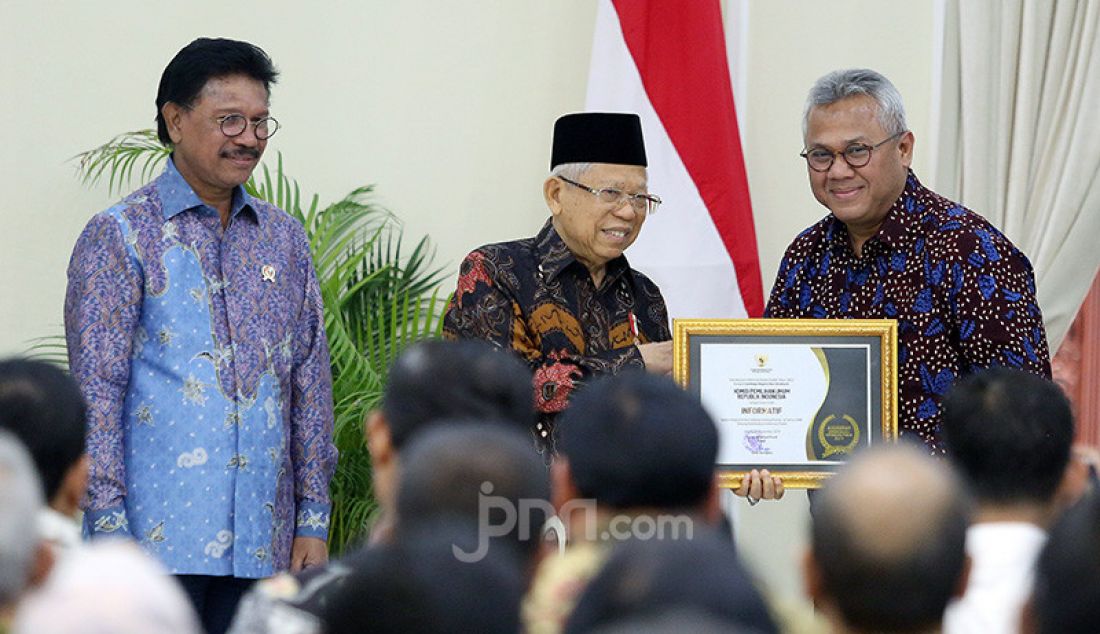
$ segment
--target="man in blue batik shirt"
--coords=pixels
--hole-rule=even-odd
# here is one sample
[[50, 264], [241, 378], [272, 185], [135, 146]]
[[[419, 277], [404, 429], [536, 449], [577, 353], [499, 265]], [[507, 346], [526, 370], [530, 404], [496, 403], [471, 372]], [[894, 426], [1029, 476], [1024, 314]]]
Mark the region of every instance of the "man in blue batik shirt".
[[247, 195], [243, 187], [279, 124], [269, 114], [269, 87], [278, 75], [266, 53], [249, 43], [199, 38], [180, 51], [164, 71], [156, 100], [159, 138], [174, 150], [162, 176], [91, 219], [77, 243], [70, 263], [65, 318], [70, 364], [89, 406], [87, 444], [91, 467], [84, 528], [93, 535], [129, 535], [179, 576], [209, 632], [224, 632], [242, 593], [253, 579], [324, 563], [331, 504], [327, 489], [335, 466], [331, 380], [320, 293], [303, 227], [279, 208]]

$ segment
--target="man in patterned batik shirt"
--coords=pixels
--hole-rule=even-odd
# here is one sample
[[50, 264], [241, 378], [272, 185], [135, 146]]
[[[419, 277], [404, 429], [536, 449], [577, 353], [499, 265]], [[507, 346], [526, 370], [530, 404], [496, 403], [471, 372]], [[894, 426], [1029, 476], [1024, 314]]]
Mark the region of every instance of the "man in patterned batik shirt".
[[576, 113], [560, 117], [555, 125], [550, 175], [542, 189], [552, 216], [534, 238], [483, 246], [469, 254], [461, 265], [457, 289], [445, 317], [444, 332], [446, 337], [482, 339], [517, 352], [533, 368], [535, 400], [539, 417], [534, 433], [544, 447], [553, 447], [553, 419], [563, 410], [577, 385], [593, 375], [614, 374], [630, 367], [668, 374], [671, 370], [671, 338], [666, 307], [658, 287], [647, 277], [630, 267], [622, 252], [634, 242], [648, 214], [655, 212], [661, 200], [647, 192], [646, 159], [639, 115], [622, 113]]
[[814, 197], [832, 213], [794, 238], [783, 259], [764, 315], [776, 318], [855, 318], [896, 319], [898, 323], [899, 426], [902, 435], [920, 439], [933, 455], [944, 453], [940, 436], [941, 400], [955, 380], [982, 367], [1007, 366], [1050, 377], [1049, 353], [1030, 262], [1007, 238], [981, 216], [924, 188], [910, 169], [915, 137], [906, 127], [902, 98], [890, 81], [872, 70], [838, 70], [819, 79], [809, 93], [803, 124], [808, 173]]
[[173, 150], [162, 176], [91, 219], [75, 246], [68, 273], [65, 318], [70, 364], [88, 404], [87, 450], [92, 460], [84, 529], [93, 536], [129, 536], [178, 574], [210, 632], [224, 631], [249, 580], [325, 562], [330, 507], [328, 488], [335, 464], [330, 366], [319, 289], [303, 227], [281, 210], [246, 193], [243, 187], [279, 124], [269, 115], [269, 87], [278, 75], [266, 53], [249, 43], [199, 38], [180, 51], [164, 71], [156, 100], [159, 139]]

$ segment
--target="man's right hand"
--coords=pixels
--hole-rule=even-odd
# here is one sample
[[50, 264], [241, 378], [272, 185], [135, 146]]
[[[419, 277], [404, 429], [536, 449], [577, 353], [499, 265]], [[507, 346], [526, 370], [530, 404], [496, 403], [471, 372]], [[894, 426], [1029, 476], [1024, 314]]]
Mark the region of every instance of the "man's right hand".
[[752, 506], [762, 499], [781, 499], [785, 491], [781, 477], [772, 475], [767, 469], [760, 470], [754, 469], [744, 475], [740, 487], [733, 491], [736, 496], [747, 498]]
[[640, 344], [637, 346], [641, 355], [647, 371], [651, 373], [665, 375], [670, 375], [672, 370], [672, 341], [659, 342]]

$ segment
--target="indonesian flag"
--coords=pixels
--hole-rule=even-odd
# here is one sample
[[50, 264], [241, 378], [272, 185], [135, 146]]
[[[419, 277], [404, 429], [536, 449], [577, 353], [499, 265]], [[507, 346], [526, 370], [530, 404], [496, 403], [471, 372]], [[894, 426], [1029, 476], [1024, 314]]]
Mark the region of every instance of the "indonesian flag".
[[640, 236], [627, 253], [632, 266], [652, 278], [660, 286], [672, 317], [701, 318], [761, 317], [764, 303], [751, 202], [741, 149], [725, 45], [719, 0], [600, 0], [586, 102], [586, 110], [635, 112], [640, 115], [647, 149], [649, 190], [664, 200], [657, 213], [648, 218]]

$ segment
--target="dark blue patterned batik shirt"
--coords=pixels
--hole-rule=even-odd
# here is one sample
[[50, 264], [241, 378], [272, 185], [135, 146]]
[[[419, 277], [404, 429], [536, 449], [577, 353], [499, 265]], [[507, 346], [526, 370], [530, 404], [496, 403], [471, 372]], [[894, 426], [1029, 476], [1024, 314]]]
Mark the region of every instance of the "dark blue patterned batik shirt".
[[1051, 377], [1049, 353], [1031, 265], [1025, 255], [983, 217], [928, 190], [910, 171], [904, 191], [887, 214], [877, 234], [866, 241], [859, 257], [852, 250], [846, 226], [830, 214], [795, 238], [782, 260], [765, 313], [766, 318], [896, 319], [898, 323], [898, 372], [899, 428], [903, 436], [918, 436], [935, 455], [944, 453], [940, 438], [941, 400], [956, 379], [977, 369], [998, 366], [1017, 368]]

